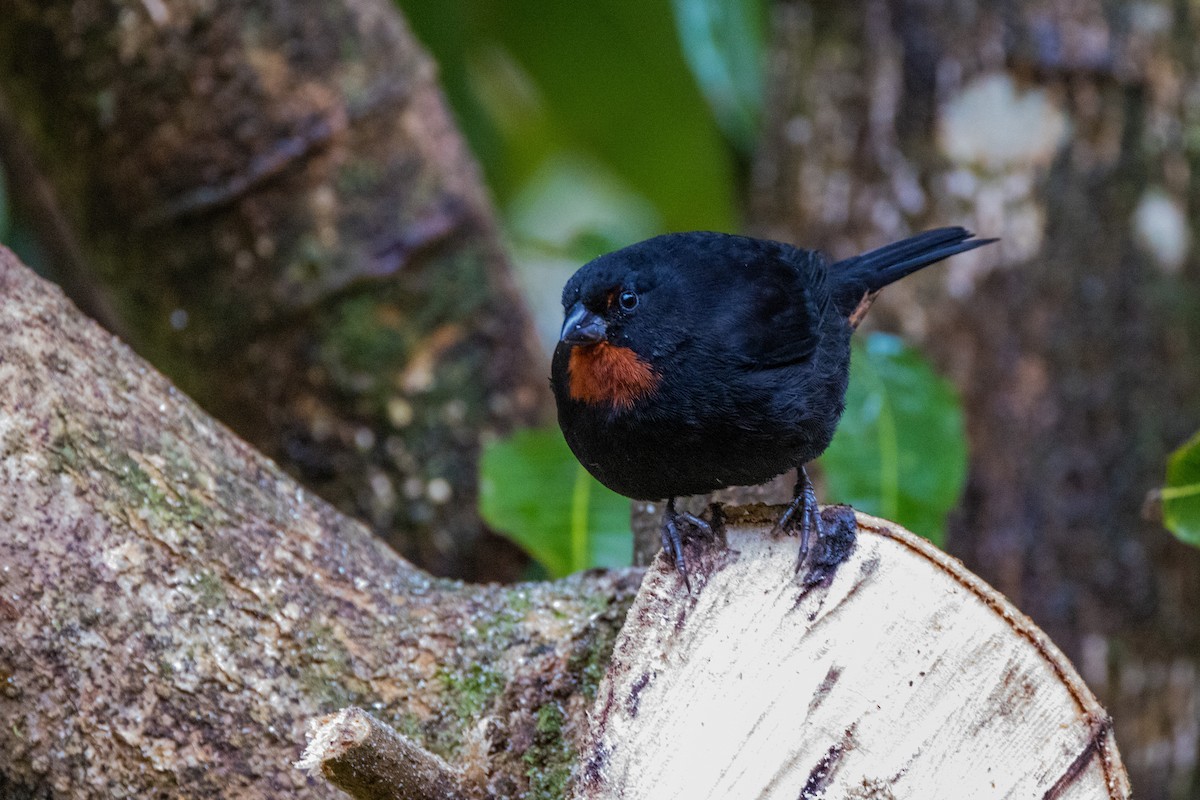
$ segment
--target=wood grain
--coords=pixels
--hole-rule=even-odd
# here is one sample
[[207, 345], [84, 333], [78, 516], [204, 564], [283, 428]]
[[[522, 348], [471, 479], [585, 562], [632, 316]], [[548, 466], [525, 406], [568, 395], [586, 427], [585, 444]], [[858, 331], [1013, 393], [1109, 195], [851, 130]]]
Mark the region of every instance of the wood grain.
[[860, 514], [857, 548], [826, 585], [804, 590], [794, 578], [797, 539], [770, 537], [771, 508], [731, 509], [725, 544], [689, 551], [694, 595], [684, 592], [677, 574], [659, 558], [647, 576], [616, 645], [610, 670], [592, 710], [590, 739], [575, 798], [679, 798], [1005, 798], [1128, 797], [1130, 791], [1105, 712], [1058, 649], [1023, 614], [954, 559], [890, 523]]

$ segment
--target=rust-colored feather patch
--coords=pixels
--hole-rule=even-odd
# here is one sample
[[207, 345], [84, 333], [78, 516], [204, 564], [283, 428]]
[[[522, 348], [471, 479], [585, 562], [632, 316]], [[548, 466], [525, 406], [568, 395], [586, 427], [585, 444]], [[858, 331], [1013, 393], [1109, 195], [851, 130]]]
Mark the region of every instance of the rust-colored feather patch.
[[574, 347], [571, 352], [568, 365], [569, 379], [569, 394], [573, 399], [592, 404], [606, 403], [617, 409], [628, 409], [656, 388], [660, 379], [650, 366], [630, 349], [616, 346], [605, 341], [594, 344]]

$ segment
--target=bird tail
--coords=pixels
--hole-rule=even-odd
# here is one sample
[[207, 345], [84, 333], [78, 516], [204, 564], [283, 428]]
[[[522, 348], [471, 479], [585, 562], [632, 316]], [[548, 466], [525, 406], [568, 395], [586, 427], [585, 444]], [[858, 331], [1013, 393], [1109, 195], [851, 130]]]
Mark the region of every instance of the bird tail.
[[918, 270], [948, 257], [997, 241], [996, 239], [975, 239], [973, 233], [961, 227], [947, 227], [932, 230], [860, 255], [835, 263], [830, 269], [830, 277], [834, 284], [834, 301], [841, 314], [850, 315], [866, 295], [876, 292], [889, 284]]

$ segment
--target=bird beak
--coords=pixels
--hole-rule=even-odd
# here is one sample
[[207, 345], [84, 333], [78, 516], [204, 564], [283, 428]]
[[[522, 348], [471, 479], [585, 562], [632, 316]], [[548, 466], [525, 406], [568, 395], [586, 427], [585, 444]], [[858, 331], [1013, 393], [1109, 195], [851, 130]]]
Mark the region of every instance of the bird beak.
[[582, 345], [593, 344], [603, 341], [606, 336], [606, 323], [601, 317], [585, 308], [582, 303], [575, 303], [568, 312], [560, 333], [560, 342], [570, 345]]

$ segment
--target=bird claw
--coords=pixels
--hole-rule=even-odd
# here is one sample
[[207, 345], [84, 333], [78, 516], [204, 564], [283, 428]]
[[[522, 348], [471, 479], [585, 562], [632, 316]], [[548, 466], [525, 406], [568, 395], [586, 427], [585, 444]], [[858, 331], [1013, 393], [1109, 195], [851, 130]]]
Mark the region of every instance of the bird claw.
[[712, 540], [713, 534], [711, 525], [698, 517], [687, 512], [680, 512], [675, 509], [675, 501], [670, 499], [664, 514], [660, 532], [663, 551], [672, 562], [680, 575], [689, 594], [691, 589], [683, 547], [683, 535], [680, 524], [685, 523], [697, 534], [708, 540]]
[[803, 467], [801, 466], [793, 499], [772, 529], [772, 535], [797, 533], [801, 539], [796, 566], [796, 576], [804, 586], [809, 586], [824, 582], [852, 551], [857, 529], [857, 522], [852, 508], [844, 505], [829, 506], [823, 510], [819, 509], [813, 487]]
[[693, 528], [695, 532], [708, 541], [713, 541], [713, 533], [711, 525], [707, 522], [699, 517], [688, 512], [678, 512], [676, 517], [687, 523]]

